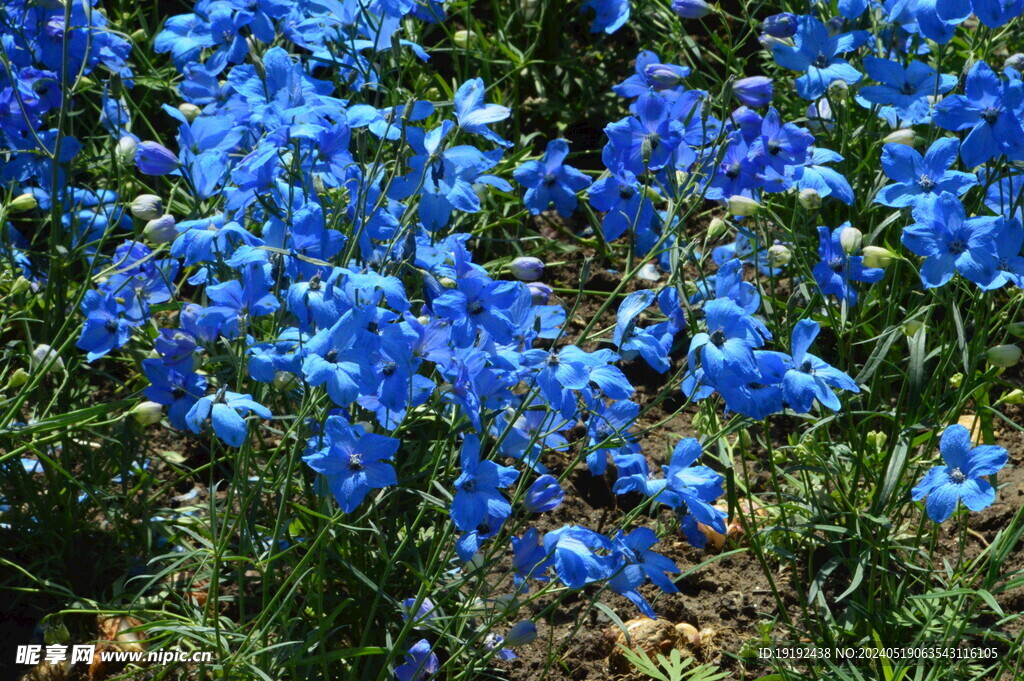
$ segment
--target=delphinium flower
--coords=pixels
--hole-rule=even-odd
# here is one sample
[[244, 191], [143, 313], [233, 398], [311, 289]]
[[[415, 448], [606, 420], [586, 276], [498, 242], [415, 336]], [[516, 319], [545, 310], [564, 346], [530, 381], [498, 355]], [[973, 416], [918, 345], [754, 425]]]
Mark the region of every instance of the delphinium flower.
[[797, 92], [803, 99], [813, 100], [822, 96], [833, 81], [840, 80], [851, 85], [862, 79], [862, 74], [838, 55], [855, 50], [869, 38], [867, 31], [856, 31], [830, 36], [827, 27], [814, 16], [805, 15], [798, 18], [794, 41], [795, 45], [776, 44], [772, 50], [775, 61], [784, 68], [805, 73], [795, 80]]
[[707, 538], [697, 529], [698, 521], [724, 534], [726, 514], [712, 505], [723, 493], [722, 476], [706, 466], [694, 465], [703, 453], [700, 443], [695, 438], [684, 438], [675, 446], [669, 464], [663, 468], [663, 478], [654, 478], [644, 474], [619, 477], [612, 490], [619, 494], [630, 492], [640, 492], [671, 508], [676, 509], [682, 517], [682, 529], [689, 542], [698, 547], [704, 547]]
[[1018, 218], [1003, 220], [1000, 232], [995, 238], [997, 259], [995, 276], [986, 284], [978, 284], [984, 290], [992, 290], [1000, 288], [1009, 283], [1024, 289], [1024, 256], [1022, 256], [1022, 246], [1024, 246], [1024, 227]]
[[655, 300], [655, 292], [651, 290], [641, 290], [631, 294], [621, 303], [617, 313], [613, 342], [621, 351], [624, 359], [630, 359], [637, 355], [641, 356], [650, 366], [660, 373], [667, 371], [670, 366], [668, 355], [673, 335], [661, 333], [662, 329], [655, 327], [648, 329], [640, 328], [637, 324], [637, 317]]
[[455, 528], [467, 533], [475, 531], [487, 520], [497, 520], [498, 527], [511, 513], [511, 505], [499, 490], [513, 484], [520, 474], [514, 468], [501, 465], [489, 460], [481, 460], [481, 441], [476, 435], [466, 436], [461, 448], [460, 461], [461, 472], [454, 484], [456, 491], [451, 504], [450, 514]]
[[879, 268], [870, 268], [863, 266], [863, 257], [855, 254], [860, 248], [855, 249], [852, 253], [848, 253], [841, 242], [844, 230], [851, 228], [849, 221], [830, 232], [825, 226], [818, 226], [819, 241], [818, 253], [822, 260], [814, 266], [812, 273], [822, 292], [827, 295], [833, 295], [844, 301], [851, 307], [857, 304], [858, 294], [852, 282], [876, 283], [884, 276], [884, 270]]
[[956, 196], [945, 191], [934, 201], [918, 204], [912, 213], [916, 222], [903, 230], [902, 243], [912, 252], [925, 258], [920, 268], [920, 277], [926, 289], [947, 284], [957, 271], [968, 280], [980, 285], [988, 285], [995, 276], [998, 262], [995, 240], [1001, 229], [1001, 218], [992, 216], [967, 217], [964, 207]]
[[714, 11], [714, 8], [704, 0], [673, 0], [672, 5], [672, 9], [681, 17], [687, 19], [699, 19]]
[[538, 477], [527, 490], [523, 500], [523, 509], [529, 513], [543, 513], [557, 508], [562, 502], [565, 495], [564, 491], [554, 476], [546, 474]]
[[874, 200], [878, 203], [897, 208], [913, 206], [923, 201], [933, 200], [945, 191], [960, 197], [978, 183], [977, 177], [970, 173], [950, 169], [956, 159], [959, 141], [954, 138], [943, 137], [932, 143], [923, 158], [917, 151], [908, 145], [892, 143], [883, 146], [882, 167], [887, 176], [896, 182], [881, 189]]
[[634, 173], [619, 165], [611, 169], [611, 174], [594, 182], [587, 191], [591, 204], [596, 210], [606, 212], [600, 225], [606, 241], [614, 241], [635, 226], [637, 233], [648, 229], [655, 214], [653, 203]]
[[569, 152], [568, 144], [563, 138], [550, 141], [541, 160], [528, 161], [519, 166], [514, 172], [514, 178], [521, 185], [527, 188], [523, 202], [533, 215], [540, 214], [552, 204], [561, 216], [569, 217], [577, 207], [577, 193], [591, 185], [590, 179], [580, 171], [563, 163]]
[[117, 300], [115, 294], [89, 290], [81, 302], [81, 309], [86, 318], [81, 334], [75, 346], [87, 352], [87, 360], [91, 362], [126, 344], [130, 337], [131, 329], [142, 321], [129, 319], [126, 315], [127, 306]]
[[401, 444], [399, 440], [382, 435], [366, 432], [362, 426], [348, 424], [341, 416], [332, 416], [327, 419], [322, 438], [314, 438], [310, 441], [318, 448], [304, 456], [303, 460], [311, 469], [326, 476], [328, 488], [344, 513], [351, 513], [356, 510], [370, 491], [396, 485], [397, 480], [394, 468], [386, 461], [393, 457]]
[[860, 392], [859, 386], [846, 374], [828, 364], [808, 350], [820, 331], [819, 323], [805, 319], [798, 322], [793, 328], [790, 351], [791, 355], [786, 364], [787, 369], [782, 382], [783, 395], [787, 405], [795, 411], [808, 414], [816, 398], [824, 407], [837, 411], [842, 407], [832, 387], [856, 393]]
[[1024, 133], [1018, 113], [1024, 103], [1024, 84], [1019, 80], [1006, 81], [1000, 78], [984, 61], [979, 61], [969, 70], [965, 83], [965, 95], [949, 95], [936, 105], [932, 118], [934, 124], [945, 129], [955, 131], [968, 131], [960, 147], [960, 156], [966, 166], [972, 168], [980, 165], [993, 158], [1005, 155], [1011, 158], [1019, 158], [1024, 150]]
[[395, 675], [398, 681], [421, 681], [432, 677], [439, 670], [439, 661], [436, 655], [432, 650], [429, 641], [422, 639], [410, 648], [405, 654], [405, 662], [395, 668]]
[[206, 394], [207, 386], [206, 377], [191, 371], [181, 371], [156, 358], [149, 358], [142, 361], [142, 368], [150, 384], [144, 390], [144, 394], [149, 400], [168, 407], [168, 419], [173, 427], [184, 430], [189, 427], [186, 418], [193, 405]]
[[603, 31], [608, 34], [614, 33], [628, 21], [630, 14], [630, 0], [587, 0], [581, 7], [581, 12], [592, 8], [596, 14], [589, 30], [594, 33]]
[[758, 376], [753, 350], [762, 346], [772, 336], [764, 324], [747, 314], [732, 300], [725, 298], [708, 301], [703, 308], [708, 331], [697, 334], [692, 338], [689, 351], [689, 367], [700, 367], [711, 385], [719, 381], [740, 380], [756, 380]]
[[605, 536], [587, 528], [575, 525], [567, 525], [546, 534], [543, 539], [543, 550], [550, 558], [551, 563], [559, 579], [567, 586], [576, 590], [587, 584], [606, 579], [611, 576], [613, 558], [608, 555], [612, 548], [612, 542]]
[[491, 103], [486, 103], [484, 99], [486, 88], [482, 78], [475, 78], [465, 82], [459, 87], [454, 96], [455, 111], [459, 126], [463, 130], [470, 133], [477, 134], [499, 145], [508, 146], [512, 144], [491, 130], [488, 125], [504, 120], [510, 116], [510, 110], [506, 107]]
[[627, 78], [622, 82], [612, 87], [613, 91], [620, 96], [627, 98], [635, 98], [650, 90], [660, 91], [677, 88], [681, 88], [683, 80], [689, 76], [691, 71], [689, 67], [672, 64], [662, 63], [657, 53], [647, 50], [639, 52], [635, 62], [635, 73]]
[[754, 107], [764, 106], [771, 101], [773, 94], [772, 79], [762, 76], [753, 76], [737, 80], [732, 86], [733, 93], [741, 103], [747, 106]]
[[677, 593], [678, 589], [668, 575], [680, 573], [679, 569], [672, 560], [650, 549], [659, 540], [651, 528], [639, 527], [627, 534], [620, 529], [613, 538], [613, 556], [615, 561], [612, 568], [614, 574], [609, 581], [609, 587], [614, 591], [625, 596], [636, 605], [645, 616], [656, 620], [656, 613], [648, 602], [637, 589], [649, 579], [665, 593]]
[[547, 552], [541, 542], [540, 532], [534, 527], [529, 527], [522, 537], [512, 537], [511, 542], [513, 554], [512, 562], [514, 582], [518, 593], [527, 593], [529, 589], [529, 584], [527, 580], [532, 579], [542, 582], [547, 582], [551, 579], [544, 573], [552, 564], [552, 558]]
[[916, 502], [926, 498], [926, 512], [935, 523], [942, 523], [952, 515], [960, 501], [972, 511], [979, 511], [991, 505], [995, 499], [995, 491], [992, 486], [983, 476], [994, 475], [1007, 464], [1008, 454], [1004, 448], [993, 445], [973, 446], [968, 428], [955, 423], [944, 430], [940, 439], [940, 451], [945, 464], [931, 468], [912, 490], [912, 497]]
[[933, 68], [917, 60], [912, 60], [906, 67], [895, 61], [868, 56], [863, 59], [863, 65], [869, 77], [881, 84], [861, 87], [858, 94], [869, 103], [892, 108], [897, 117], [905, 124], [911, 125], [928, 122], [931, 106], [929, 98], [947, 93], [955, 87], [957, 80], [955, 76], [937, 73]]
[[208, 420], [211, 423], [214, 433], [227, 444], [234, 447], [241, 447], [245, 440], [247, 432], [247, 424], [243, 416], [252, 413], [261, 418], [266, 419], [273, 418], [270, 410], [252, 399], [251, 395], [234, 392], [222, 388], [215, 393], [202, 397], [190, 408], [185, 418], [188, 427], [195, 433], [201, 433]]
[[636, 114], [610, 124], [604, 129], [610, 143], [601, 155], [607, 167], [619, 165], [637, 176], [647, 170], [655, 171], [663, 167], [670, 161], [672, 153], [682, 140], [683, 127], [681, 122], [670, 117], [669, 101], [663, 93], [647, 92], [640, 96], [634, 106]]

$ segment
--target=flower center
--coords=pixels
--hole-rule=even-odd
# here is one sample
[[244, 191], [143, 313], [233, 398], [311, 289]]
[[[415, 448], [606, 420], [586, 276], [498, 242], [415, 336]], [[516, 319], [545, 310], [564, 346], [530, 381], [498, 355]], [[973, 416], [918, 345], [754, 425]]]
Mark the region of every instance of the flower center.
[[548, 172], [543, 179], [543, 184], [546, 186], [552, 186], [556, 183], [557, 179], [554, 173]]
[[963, 484], [967, 479], [967, 475], [958, 467], [954, 467], [949, 473], [949, 478], [952, 483], [957, 484]]
[[837, 273], [842, 272], [844, 268], [844, 264], [841, 258], [834, 258], [829, 261], [829, 266], [831, 270]]
[[935, 188], [936, 184], [934, 180], [930, 176], [922, 174], [918, 181], [918, 185], [921, 190], [925, 192], [931, 192]]
[[364, 469], [360, 454], [353, 453], [349, 455], [348, 469], [352, 471], [360, 471]]
[[963, 253], [967, 248], [966, 244], [962, 238], [956, 238], [948, 244], [948, 249], [951, 254], [958, 255]]
[[725, 343], [727, 339], [725, 334], [722, 329], [717, 329], [710, 334], [710, 340], [715, 346], [720, 347]]
[[396, 362], [391, 361], [387, 361], [382, 364], [381, 372], [384, 376], [388, 377], [392, 376], [395, 372], [397, 368]]
[[988, 124], [993, 125], [1002, 113], [1002, 109], [997, 107], [991, 107], [984, 109], [979, 116]]
[[467, 306], [467, 310], [470, 315], [478, 315], [484, 312], [484, 306], [478, 301], [471, 301]]
[[818, 68], [826, 68], [829, 64], [829, 58], [823, 53], [819, 53], [815, 60], [814, 59], [813, 65]]

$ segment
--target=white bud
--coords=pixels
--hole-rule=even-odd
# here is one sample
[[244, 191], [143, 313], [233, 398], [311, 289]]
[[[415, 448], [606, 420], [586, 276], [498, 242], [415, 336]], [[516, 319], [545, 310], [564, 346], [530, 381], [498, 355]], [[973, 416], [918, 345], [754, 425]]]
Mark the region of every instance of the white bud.
[[874, 246], [865, 246], [862, 251], [863, 259], [863, 265], [867, 267], [878, 268], [885, 268], [892, 262], [895, 256], [892, 252], [885, 248]]
[[191, 124], [192, 122], [201, 115], [202, 111], [198, 106], [190, 103], [183, 103], [178, 106], [179, 110]]
[[66, 368], [62, 358], [49, 345], [41, 344], [34, 349], [30, 358], [30, 362], [35, 368], [43, 365], [49, 363], [48, 372], [62, 371]]
[[768, 262], [773, 267], [781, 267], [786, 265], [792, 260], [792, 253], [788, 247], [783, 244], [773, 244], [768, 250]]
[[895, 130], [884, 137], [882, 141], [884, 144], [893, 143], [906, 145], [912, 147], [916, 142], [916, 134], [913, 129], [905, 128], [903, 129]]
[[853, 255], [859, 251], [862, 245], [863, 235], [859, 229], [848, 225], [841, 230], [840, 235], [840, 244], [844, 252], [849, 255]]
[[707, 236], [709, 240], [717, 240], [726, 234], [728, 230], [728, 223], [719, 217], [714, 217], [710, 222], [708, 228]]
[[137, 423], [144, 426], [154, 424], [159, 422], [163, 415], [163, 405], [152, 401], [144, 401], [134, 407], [130, 412]]
[[133, 216], [141, 220], [153, 220], [163, 215], [164, 211], [162, 200], [160, 197], [149, 194], [143, 194], [136, 197], [130, 206], [130, 210]]
[[821, 207], [822, 199], [819, 192], [812, 188], [805, 188], [800, 191], [798, 195], [798, 201], [801, 206], [807, 210], [812, 211], [816, 211]]
[[470, 30], [458, 30], [453, 35], [453, 43], [458, 47], [462, 49], [466, 49], [475, 43], [477, 37], [476, 33]]
[[132, 137], [124, 136], [119, 139], [115, 149], [115, 156], [118, 162], [122, 165], [129, 165], [133, 164], [137, 151], [137, 143]]
[[987, 351], [986, 356], [988, 362], [994, 366], [1001, 367], [1013, 367], [1020, 359], [1022, 352], [1021, 348], [1016, 345], [1010, 344], [1005, 344], [992, 347]]
[[26, 192], [21, 194], [13, 199], [8, 205], [8, 210], [13, 211], [22, 211], [31, 210], [37, 207], [38, 203], [34, 195]]
[[755, 214], [761, 206], [758, 202], [751, 198], [738, 195], [733, 195], [727, 201], [728, 209], [732, 215], [741, 216], [751, 216]]

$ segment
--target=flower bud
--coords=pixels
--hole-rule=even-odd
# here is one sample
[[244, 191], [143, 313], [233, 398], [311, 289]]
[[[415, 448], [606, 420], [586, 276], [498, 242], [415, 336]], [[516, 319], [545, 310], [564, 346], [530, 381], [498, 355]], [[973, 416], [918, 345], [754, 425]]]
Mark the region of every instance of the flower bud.
[[949, 378], [949, 382], [950, 386], [955, 389], [959, 389], [962, 385], [963, 379], [964, 377], [962, 372], [958, 372]]
[[1005, 59], [1003, 66], [1003, 70], [1009, 69], [1013, 69], [1019, 72], [1024, 72], [1024, 54], [1020, 53], [1016, 53]]
[[714, 11], [713, 7], [703, 0], [673, 0], [671, 7], [680, 17], [688, 19], [699, 19]]
[[537, 636], [537, 632], [535, 624], [529, 620], [523, 620], [514, 625], [507, 633], [504, 639], [504, 644], [509, 647], [516, 647], [528, 644], [534, 641]]
[[272, 383], [273, 387], [279, 390], [288, 390], [297, 387], [297, 379], [296, 375], [287, 371], [279, 370], [275, 372]]
[[775, 38], [787, 38], [795, 35], [797, 28], [797, 17], [794, 13], [785, 12], [767, 17], [761, 24], [761, 30], [766, 34]]
[[539, 258], [527, 256], [521, 256], [514, 259], [509, 266], [511, 273], [518, 279], [525, 282], [529, 282], [539, 280], [543, 274], [545, 265]]
[[162, 200], [160, 197], [150, 194], [143, 194], [136, 197], [130, 206], [130, 210], [133, 216], [141, 220], [153, 220], [163, 215], [164, 211]]
[[33, 351], [29, 359], [33, 367], [37, 367], [49, 364], [47, 372], [57, 371], [58, 370], [63, 371], [65, 367], [63, 360], [49, 345], [43, 344], [39, 344]]
[[1024, 322], [1014, 322], [1007, 325], [1006, 329], [1010, 334], [1020, 338], [1024, 338]]
[[735, 216], [751, 216], [755, 214], [761, 206], [757, 201], [751, 198], [739, 195], [733, 195], [727, 201], [728, 210]]
[[143, 232], [147, 239], [154, 244], [159, 244], [170, 243], [177, 237], [177, 231], [175, 225], [175, 219], [169, 213], [162, 216], [148, 221]]
[[8, 210], [13, 212], [16, 211], [24, 211], [31, 210], [37, 207], [38, 203], [36, 197], [30, 193], [23, 193], [11, 200], [11, 201], [8, 205]]
[[5, 390], [10, 390], [18, 388], [27, 383], [30, 377], [29, 373], [23, 368], [19, 367], [11, 375], [5, 388]]
[[144, 41], [148, 38], [148, 32], [144, 29], [141, 28], [136, 30], [131, 33], [130, 37], [133, 43], [138, 44]]
[[1005, 344], [992, 347], [986, 353], [986, 357], [989, 363], [998, 367], [1013, 367], [1020, 359], [1022, 352], [1021, 348], [1016, 345], [1010, 344]]
[[122, 165], [128, 165], [133, 163], [137, 152], [137, 144], [136, 140], [129, 136], [125, 135], [120, 138], [115, 148], [115, 159]]
[[529, 21], [535, 17], [540, 0], [519, 0], [518, 4], [524, 20]]
[[879, 453], [885, 450], [887, 442], [887, 435], [883, 431], [873, 430], [868, 432], [865, 439], [874, 452]]
[[907, 128], [892, 131], [882, 139], [883, 144], [893, 143], [902, 144], [913, 147], [916, 142], [916, 134], [913, 129]]
[[852, 255], [856, 253], [860, 250], [862, 244], [863, 236], [862, 232], [858, 229], [848, 225], [840, 233], [840, 244], [844, 252], [848, 255]]
[[786, 245], [777, 243], [772, 245], [768, 250], [768, 262], [771, 267], [782, 267], [788, 264], [792, 258], [792, 254], [790, 250]]
[[814, 131], [819, 131], [832, 127], [833, 112], [827, 98], [823, 97], [807, 106], [805, 114], [808, 120], [808, 127]]
[[138, 142], [135, 158], [135, 163], [140, 172], [147, 175], [158, 176], [167, 175], [178, 169], [178, 160], [175, 154], [159, 143], [150, 141]]
[[10, 288], [10, 295], [18, 295], [31, 289], [33, 284], [23, 276], [19, 275]]
[[552, 510], [560, 505], [564, 497], [564, 492], [555, 477], [548, 473], [537, 478], [527, 491], [523, 503], [523, 509], [530, 513], [540, 513]]
[[1002, 395], [996, 402], [996, 404], [1009, 404], [1013, 405], [1020, 404], [1024, 404], [1024, 390], [1019, 389], [1014, 389]]
[[862, 251], [863, 259], [863, 265], [867, 267], [878, 268], [885, 268], [892, 262], [895, 256], [892, 252], [885, 248], [874, 246], [865, 246]]
[[202, 111], [198, 106], [190, 103], [183, 103], [178, 106], [179, 111], [183, 114], [187, 121], [192, 122], [201, 115]]
[[657, 63], [653, 63], [646, 66], [644, 70], [644, 75], [648, 83], [657, 90], [663, 90], [672, 88], [680, 85], [689, 72], [673, 65]]
[[152, 401], [144, 401], [135, 406], [130, 413], [138, 424], [145, 426], [160, 422], [163, 415], [163, 405]]
[[713, 241], [718, 239], [725, 235], [728, 231], [728, 223], [720, 217], [713, 217], [709, 224], [707, 235], [708, 239]]
[[849, 87], [845, 81], [840, 80], [836, 80], [829, 84], [828, 89], [829, 93], [835, 98], [843, 97], [847, 94]]
[[800, 191], [798, 195], [798, 203], [805, 209], [811, 211], [817, 211], [820, 207], [822, 203], [822, 199], [819, 192], [812, 188], [805, 188]]
[[784, 45], [791, 46], [792, 42], [791, 40], [775, 37], [765, 33], [763, 33], [758, 36], [758, 41], [763, 49], [769, 52], [773, 51], [774, 47], [778, 45]]
[[457, 282], [449, 277], [442, 277], [439, 282], [443, 288], [449, 289], [453, 289], [457, 287]]
[[530, 292], [533, 305], [545, 305], [549, 302], [550, 298], [553, 294], [553, 289], [547, 284], [540, 282], [531, 282], [526, 285]]
[[733, 92], [739, 101], [749, 107], [758, 107], [766, 105], [771, 101], [773, 94], [772, 79], [762, 76], [753, 76], [740, 79], [733, 83]]
[[453, 43], [458, 47], [462, 49], [466, 49], [475, 43], [477, 37], [476, 33], [470, 30], [458, 30], [453, 35]]

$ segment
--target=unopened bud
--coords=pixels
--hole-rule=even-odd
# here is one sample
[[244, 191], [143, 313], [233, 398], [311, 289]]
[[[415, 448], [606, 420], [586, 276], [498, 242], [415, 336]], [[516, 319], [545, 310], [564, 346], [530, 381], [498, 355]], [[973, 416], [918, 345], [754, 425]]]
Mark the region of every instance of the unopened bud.
[[159, 244], [170, 243], [176, 238], [177, 234], [175, 219], [169, 213], [162, 216], [148, 221], [143, 231], [144, 234], [149, 241], [154, 244]]
[[530, 282], [527, 286], [531, 294], [532, 303], [535, 305], [546, 305], [549, 301], [552, 294], [553, 296], [553, 289], [547, 284], [540, 282]]
[[453, 35], [453, 43], [458, 47], [462, 49], [466, 49], [471, 46], [476, 42], [477, 34], [470, 30], [458, 30]]
[[989, 363], [998, 367], [1013, 367], [1020, 359], [1022, 352], [1021, 348], [1016, 345], [1010, 344], [1005, 344], [992, 347], [986, 353], [986, 357]]
[[528, 644], [535, 640], [537, 636], [537, 632], [535, 624], [529, 620], [524, 620], [519, 622], [510, 629], [504, 639], [504, 645], [510, 647], [516, 647]]
[[57, 371], [58, 370], [63, 371], [65, 367], [63, 360], [49, 345], [43, 344], [39, 344], [33, 351], [29, 359], [31, 364], [36, 367], [48, 365], [47, 372]]
[[729, 212], [736, 216], [751, 216], [755, 214], [761, 206], [758, 202], [751, 198], [738, 195], [733, 195], [728, 199], [727, 204]]
[[919, 320], [911, 320], [904, 323], [901, 328], [902, 332], [909, 338], [914, 336], [924, 327], [924, 323]]
[[881, 452], [885, 450], [887, 442], [887, 435], [883, 431], [873, 430], [867, 433], [866, 438], [867, 444], [871, 447], [874, 452]]
[[1024, 404], [1024, 391], [1018, 388], [1010, 391], [1001, 396], [996, 402], [996, 404], [1009, 404], [1013, 405], [1020, 404]]
[[1003, 66], [1003, 70], [1012, 69], [1019, 71], [1019, 72], [1024, 71], [1024, 54], [1020, 53], [1016, 53], [1005, 59]]
[[816, 190], [812, 188], [805, 188], [800, 191], [798, 195], [798, 203], [805, 209], [811, 211], [817, 211], [820, 207], [822, 203], [822, 199], [820, 193]]
[[786, 265], [792, 260], [792, 253], [786, 245], [782, 244], [773, 244], [768, 250], [768, 263], [773, 267], [781, 267]]
[[1010, 334], [1020, 338], [1024, 338], [1024, 322], [1014, 322], [1007, 325], [1006, 329]]
[[30, 377], [29, 373], [19, 366], [12, 374], [9, 379], [5, 389], [10, 390], [18, 388], [27, 383]]
[[850, 226], [846, 226], [840, 233], [840, 243], [841, 247], [846, 254], [851, 255], [857, 253], [860, 249], [862, 244], [863, 236], [862, 232], [857, 228]]
[[31, 289], [32, 284], [23, 276], [19, 275], [10, 288], [10, 295], [18, 295]]
[[152, 401], [144, 401], [134, 407], [130, 412], [137, 423], [144, 426], [154, 424], [159, 422], [163, 415], [163, 405]]
[[149, 194], [143, 194], [136, 197], [130, 206], [130, 210], [133, 216], [141, 220], [153, 220], [162, 216], [164, 212], [162, 200], [160, 197]]
[[539, 513], [546, 512], [558, 507], [563, 501], [565, 494], [557, 479], [548, 473], [537, 478], [527, 491], [523, 503], [523, 508], [529, 513]]
[[13, 211], [24, 211], [31, 210], [37, 207], [38, 203], [35, 196], [30, 193], [23, 193], [13, 199], [8, 205], [8, 210]]
[[729, 228], [726, 221], [718, 217], [713, 217], [709, 224], [707, 236], [709, 240], [713, 241], [719, 239], [727, 233]]
[[955, 389], [959, 389], [962, 385], [963, 381], [963, 373], [958, 372], [951, 376], [949, 382], [951, 387]]
[[874, 246], [865, 246], [862, 251], [863, 259], [863, 265], [867, 267], [878, 268], [885, 268], [892, 262], [895, 256], [892, 252], [885, 248]]
[[442, 277], [439, 282], [443, 288], [449, 289], [453, 289], [457, 287], [457, 282], [449, 277]]
[[521, 256], [514, 259], [509, 266], [511, 273], [518, 279], [525, 282], [529, 282], [539, 280], [543, 274], [545, 266], [544, 262], [538, 258], [527, 256]]
[[891, 132], [882, 139], [883, 144], [893, 143], [913, 146], [916, 142], [916, 134], [913, 129], [905, 128]]
[[275, 372], [272, 384], [277, 390], [288, 390], [297, 387], [297, 379], [296, 375], [287, 371], [279, 370]]
[[131, 137], [126, 135], [120, 138], [115, 148], [115, 159], [122, 165], [128, 165], [133, 164], [137, 151], [137, 142]]
[[192, 122], [201, 115], [202, 111], [198, 106], [190, 103], [183, 103], [178, 106], [179, 110], [190, 123]]

